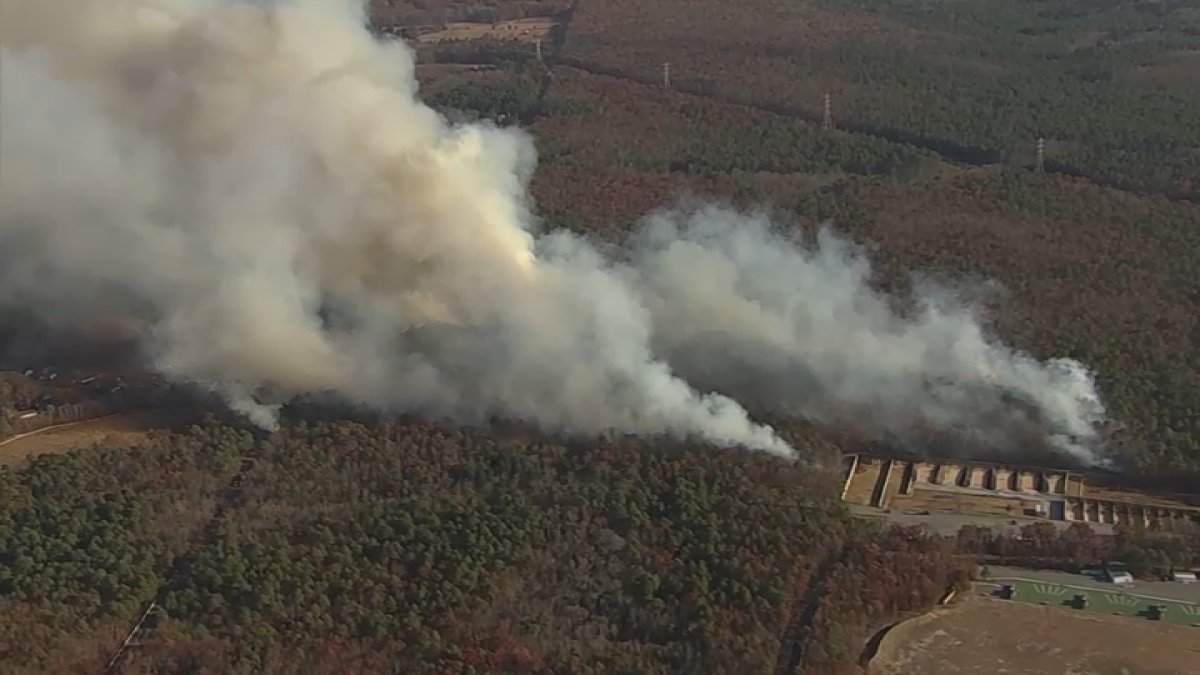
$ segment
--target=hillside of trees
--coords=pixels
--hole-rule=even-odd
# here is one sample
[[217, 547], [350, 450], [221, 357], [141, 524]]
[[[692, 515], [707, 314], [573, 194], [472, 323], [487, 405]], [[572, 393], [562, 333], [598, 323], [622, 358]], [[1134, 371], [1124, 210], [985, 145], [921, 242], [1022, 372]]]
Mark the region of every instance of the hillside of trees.
[[569, 444], [522, 432], [468, 431], [393, 422], [291, 422], [274, 434], [252, 433], [212, 420], [137, 448], [96, 447], [37, 459], [17, 474], [0, 468], [0, 667], [6, 673], [99, 672], [152, 598], [160, 607], [121, 664], [123, 673], [581, 673], [784, 672], [823, 675], [855, 674], [866, 639], [884, 625], [928, 609], [951, 588], [962, 588], [982, 560], [1072, 569], [1118, 557], [1140, 574], [1155, 574], [1200, 560], [1200, 537], [1122, 529], [1114, 540], [1099, 538], [1083, 523], [1060, 532], [1045, 522], [1006, 535], [968, 526], [951, 539], [850, 518], [837, 499], [836, 473], [812, 463], [821, 450], [800, 461], [651, 439]]
[[[836, 498], [836, 477], [807, 463], [655, 440], [618, 439], [605, 444], [568, 445], [515, 433], [501, 435], [394, 423], [297, 423], [256, 441], [248, 434], [212, 421], [141, 449], [96, 448], [36, 460], [22, 473], [0, 473], [0, 626], [0, 665], [10, 673], [95, 671], [156, 593], [163, 611], [124, 664], [125, 673], [523, 672], [584, 673], [768, 672], [801, 642], [834, 668], [851, 667], [858, 655], [852, 644], [903, 611], [926, 607], [968, 569], [947, 544], [915, 530], [879, 534], [875, 526], [848, 518]], [[852, 611], [832, 617], [818, 611], [807, 635], [785, 630], [816, 589], [839, 589], [866, 566], [895, 565], [906, 585], [880, 583], [838, 604]], [[247, 455], [254, 459], [234, 497], [216, 508], [220, 489]]]
[[85, 449], [66, 455], [41, 457], [17, 474], [0, 466], [0, 671], [13, 674], [99, 672], [124, 637], [132, 621], [154, 596], [161, 581], [210, 516], [215, 500], [238, 466], [238, 457], [248, 450], [253, 439], [238, 429], [211, 426], [172, 436], [164, 434], [144, 449], [102, 448]]

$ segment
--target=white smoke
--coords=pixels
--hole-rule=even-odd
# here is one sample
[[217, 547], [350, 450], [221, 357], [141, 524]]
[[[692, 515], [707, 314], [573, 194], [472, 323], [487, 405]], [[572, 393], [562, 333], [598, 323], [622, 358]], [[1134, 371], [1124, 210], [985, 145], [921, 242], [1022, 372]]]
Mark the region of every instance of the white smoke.
[[655, 216], [621, 260], [607, 259], [577, 236], [536, 232], [524, 190], [536, 161], [530, 140], [520, 132], [481, 125], [451, 125], [417, 99], [412, 56], [404, 45], [373, 40], [356, 0], [0, 0], [0, 301], [38, 309], [48, 317], [137, 316], [156, 368], [173, 377], [209, 384], [260, 425], [271, 426], [279, 399], [302, 392], [327, 391], [380, 408], [473, 420], [502, 415], [573, 433], [670, 433], [786, 454], [791, 450], [770, 428], [754, 422], [736, 399], [764, 409], [837, 420], [842, 411], [879, 434], [897, 433], [917, 419], [940, 428], [981, 425], [977, 438], [1001, 437], [1032, 419], [1085, 460], [1093, 424], [1103, 413], [1087, 371], [1073, 361], [1038, 363], [988, 340], [972, 312], [930, 296], [911, 317], [900, 317], [869, 286], [867, 261], [829, 234], [813, 249], [782, 239], [758, 220], [715, 209]]
[[1023, 430], [1041, 429], [1054, 447], [1091, 462], [1097, 427], [1105, 412], [1090, 375], [1081, 364], [1064, 358], [1041, 363], [987, 338], [977, 314], [947, 290], [926, 284], [910, 312], [898, 313], [887, 297], [872, 289], [870, 264], [862, 252], [823, 229], [813, 245], [772, 232], [768, 222], [709, 207], [687, 215], [668, 214], [651, 218], [633, 253], [634, 284], [653, 316], [655, 349], [693, 385], [715, 388], [756, 409], [852, 424], [888, 437], [916, 441], [914, 422], [956, 432], [962, 437], [995, 449], [1011, 447]]

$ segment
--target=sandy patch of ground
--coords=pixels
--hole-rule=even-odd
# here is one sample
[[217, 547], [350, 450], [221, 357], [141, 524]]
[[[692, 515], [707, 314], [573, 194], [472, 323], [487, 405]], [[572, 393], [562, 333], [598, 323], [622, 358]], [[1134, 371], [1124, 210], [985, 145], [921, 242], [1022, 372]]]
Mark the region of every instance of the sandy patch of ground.
[[939, 611], [897, 626], [883, 640], [869, 670], [874, 675], [1095, 675], [1195, 675], [1200, 672], [1200, 629], [1157, 622], [974, 596], [956, 608]]
[[1176, 498], [1146, 494], [1127, 490], [1114, 489], [1100, 486], [1087, 486], [1085, 489], [1084, 498], [1091, 499], [1100, 499], [1121, 502], [1125, 502], [1148, 506], [1157, 506], [1178, 509], [1200, 510], [1200, 506], [1192, 503], [1198, 500], [1192, 496]]
[[447, 23], [444, 29], [422, 34], [415, 39], [420, 43], [435, 43], [447, 41], [476, 40], [482, 39], [511, 40], [530, 42], [539, 39], [546, 39], [557, 23], [555, 19], [547, 17], [538, 17], [501, 22], [496, 24], [464, 22]]
[[44, 454], [59, 454], [98, 444], [129, 446], [141, 443], [148, 439], [152, 430], [177, 428], [191, 421], [194, 416], [187, 411], [142, 411], [111, 416], [53, 427], [6, 441], [0, 442], [0, 466], [19, 467], [33, 457]]

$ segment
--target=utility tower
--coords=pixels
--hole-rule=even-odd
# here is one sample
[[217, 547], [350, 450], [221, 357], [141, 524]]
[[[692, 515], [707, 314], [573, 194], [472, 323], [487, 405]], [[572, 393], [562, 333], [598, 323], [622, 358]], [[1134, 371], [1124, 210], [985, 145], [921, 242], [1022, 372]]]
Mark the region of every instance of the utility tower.
[[1039, 172], [1044, 172], [1044, 162], [1045, 138], [1039, 137], [1037, 141], [1036, 150], [1035, 169]]
[[662, 68], [663, 87], [668, 89], [671, 87], [670, 80], [670, 65], [668, 62], [664, 62]]
[[831, 110], [831, 97], [829, 93], [825, 93], [823, 99], [823, 107], [822, 130], [830, 130], [833, 128], [833, 124]]

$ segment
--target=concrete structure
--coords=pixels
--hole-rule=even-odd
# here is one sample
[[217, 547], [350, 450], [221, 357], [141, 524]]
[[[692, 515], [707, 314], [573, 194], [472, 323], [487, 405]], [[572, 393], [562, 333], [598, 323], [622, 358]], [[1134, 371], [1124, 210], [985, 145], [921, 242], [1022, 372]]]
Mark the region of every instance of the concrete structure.
[[[849, 455], [842, 498], [849, 503], [884, 509], [894, 508], [928, 512], [969, 513], [999, 517], [1031, 517], [1062, 521], [1109, 525], [1134, 524], [1149, 528], [1173, 530], [1190, 520], [1200, 522], [1200, 508], [1179, 503], [1171, 505], [1133, 493], [1119, 493], [1124, 500], [1086, 495], [1085, 476], [1067, 470], [955, 460], [907, 460], [865, 455]], [[1099, 490], [1096, 494], [1115, 494]]]
[[855, 475], [855, 473], [858, 468], [860, 459], [858, 455], [852, 455], [844, 459], [845, 471], [845, 476], [842, 490], [841, 491], [841, 499], [846, 501], [848, 492]]

